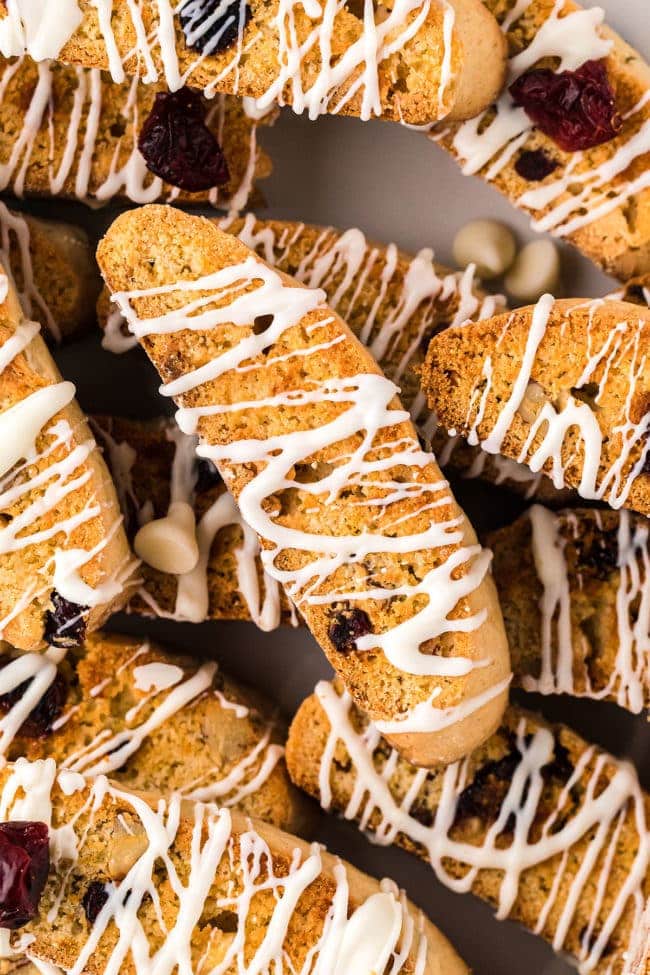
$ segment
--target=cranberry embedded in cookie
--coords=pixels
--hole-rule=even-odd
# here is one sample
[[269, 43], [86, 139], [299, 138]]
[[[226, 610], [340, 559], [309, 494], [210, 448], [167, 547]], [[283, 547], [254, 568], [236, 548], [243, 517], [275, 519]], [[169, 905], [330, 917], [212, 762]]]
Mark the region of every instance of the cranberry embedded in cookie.
[[39, 901], [47, 878], [49, 867], [49, 833], [47, 825], [41, 822], [0, 822], [0, 927], [14, 929], [21, 927], [37, 915]]

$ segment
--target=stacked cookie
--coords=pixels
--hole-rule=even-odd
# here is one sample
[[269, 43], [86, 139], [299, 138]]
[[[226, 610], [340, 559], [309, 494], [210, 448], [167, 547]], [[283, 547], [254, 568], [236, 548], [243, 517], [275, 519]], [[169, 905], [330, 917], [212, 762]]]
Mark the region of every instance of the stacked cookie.
[[[387, 4], [133, 0], [10, 0], [0, 11], [0, 188], [17, 197], [134, 204], [106, 225], [94, 260], [88, 234], [69, 222], [25, 215], [0, 203], [0, 933], [0, 968], [99, 975], [208, 972], [218, 975], [448, 975], [469, 971], [454, 948], [391, 879], [375, 881], [315, 843], [318, 808], [338, 813], [378, 843], [417, 856], [453, 892], [474, 894], [541, 937], [587, 973], [650, 975], [650, 800], [635, 769], [571, 729], [526, 710], [530, 692], [607, 702], [639, 716], [650, 701], [650, 253], [647, 242], [650, 68], [604, 24], [602, 11], [561, 0], [392, 0]], [[458, 271], [363, 234], [245, 213], [272, 164], [257, 139], [285, 105], [312, 118], [332, 113], [402, 122], [455, 154], [466, 173], [479, 173], [534, 217], [537, 228], [564, 236], [621, 282], [606, 298], [541, 296], [524, 308], [486, 290], [473, 263]], [[336, 675], [306, 689], [290, 724], [265, 695], [225, 674], [218, 661], [224, 621], [244, 621], [247, 639], [285, 624], [309, 630]], [[50, 351], [87, 333], [97, 319], [91, 339], [110, 353], [128, 352], [144, 376], [144, 351], [162, 383], [147, 420], [82, 410]], [[484, 240], [467, 233], [460, 254], [496, 252], [479, 265], [492, 277], [518, 260], [507, 233], [483, 221]], [[208, 622], [218, 649], [198, 654], [192, 626]], [[167, 648], [143, 633], [165, 619]], [[228, 216], [194, 216], [189, 206], [228, 210]], [[108, 619], [139, 636], [103, 631]]]

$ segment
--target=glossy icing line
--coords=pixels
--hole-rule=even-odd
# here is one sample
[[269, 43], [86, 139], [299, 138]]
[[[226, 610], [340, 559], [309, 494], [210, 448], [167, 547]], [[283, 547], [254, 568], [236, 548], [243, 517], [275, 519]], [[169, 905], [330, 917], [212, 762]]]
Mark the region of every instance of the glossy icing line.
[[[57, 772], [53, 763], [18, 761], [12, 768], [1, 795], [0, 812], [3, 820], [26, 817], [51, 824], [56, 813], [57, 828], [50, 827], [52, 867], [49, 882], [55, 892], [54, 905], [47, 914], [50, 925], [57, 921], [70, 873], [80, 858], [99, 814], [117, 819], [116, 811], [128, 819], [130, 832], [146, 837], [145, 848], [133, 855], [121, 882], [105, 884], [106, 899], [76, 951], [74, 964], [63, 969], [69, 975], [81, 975], [90, 959], [103, 975], [113, 975], [130, 963], [136, 975], [170, 975], [177, 968], [183, 972], [200, 971], [205, 962], [214, 975], [235, 969], [243, 975], [284, 970], [291, 961], [284, 946], [291, 926], [300, 923], [300, 909], [306, 889], [321, 877], [327, 882], [318, 885], [324, 920], [315, 923], [301, 973], [321, 975], [357, 970], [369, 951], [394, 975], [404, 972], [423, 975], [428, 964], [428, 945], [421, 918], [392, 883], [384, 881], [377, 892], [353, 904], [345, 866], [339, 862], [327, 870], [320, 847], [290, 849], [280, 858], [281, 870], [267, 841], [250, 821], [236, 829], [229, 810], [199, 803], [182, 816], [180, 795], [160, 800], [154, 809], [138, 796], [121, 790], [102, 776], [88, 782], [75, 772]], [[237, 921], [233, 937], [225, 937], [216, 924], [205, 941], [196, 942], [196, 930], [210, 896], [213, 913], [228, 912]], [[154, 949], [140, 913], [147, 900], [159, 904], [161, 883], [167, 883], [173, 894], [170, 913], [153, 921]], [[26, 950], [29, 957], [43, 955], [44, 946], [19, 932], [3, 932], [1, 952], [6, 959]], [[190, 835], [182, 876], [178, 866], [179, 830], [188, 827]], [[110, 923], [118, 936], [108, 942], [103, 937]], [[253, 922], [260, 938], [254, 942], [249, 935]], [[61, 794], [69, 797], [73, 811], [67, 812]], [[394, 924], [376, 924], [388, 913]], [[260, 896], [266, 909], [256, 912]]]
[[[453, 828], [462, 791], [472, 783], [472, 756], [433, 773], [410, 766], [385, 742], [372, 724], [359, 731], [351, 719], [352, 701], [346, 693], [339, 695], [329, 682], [318, 683], [315, 693], [329, 723], [329, 734], [319, 761], [319, 799], [325, 810], [333, 806], [332, 777], [337, 774], [333, 759], [341, 760], [341, 746], [351, 766], [351, 796], [345, 807], [336, 803], [346, 819], [356, 821], [361, 830], [371, 830], [375, 844], [390, 845], [400, 835], [422, 852], [441, 882], [456, 892], [469, 892], [481, 871], [497, 871], [494, 896], [499, 919], [507, 918], [519, 897], [526, 897], [525, 872], [555, 861], [555, 881], [546, 887], [548, 895], [539, 915], [536, 933], [544, 933], [550, 914], [554, 916], [552, 946], [561, 952], [583, 897], [595, 889], [592, 913], [582, 943], [579, 964], [581, 973], [594, 972], [602, 958], [607, 963], [608, 944], [628, 906], [632, 904], [631, 943], [646, 908], [645, 887], [650, 866], [650, 842], [644, 797], [633, 767], [587, 747], [559, 795], [556, 807], [539, 822], [544, 789], [543, 768], [554, 759], [554, 736], [548, 728], [540, 727], [530, 735], [522, 718], [516, 734], [517, 766], [508, 777], [507, 788], [480, 844], [455, 838]], [[623, 819], [630, 814], [638, 839], [638, 849], [629, 870], [622, 876], [615, 876], [613, 854]], [[565, 872], [572, 845], [587, 841], [572, 876]], [[575, 815], [564, 819], [564, 806], [573, 787], [582, 797]], [[409, 786], [403, 798], [394, 788], [393, 777], [399, 769], [409, 772]], [[603, 893], [609, 890], [608, 908], [603, 916]], [[427, 788], [428, 778], [436, 775], [435, 789]], [[529, 838], [534, 822], [536, 839]], [[510, 843], [502, 842], [507, 831]]]
[[[422, 606], [399, 624], [355, 640], [358, 651], [382, 651], [393, 666], [408, 673], [431, 677], [463, 677], [480, 664], [461, 657], [439, 657], [421, 652], [420, 644], [441, 634], [477, 629], [485, 619], [483, 613], [459, 617], [450, 613], [482, 583], [490, 557], [477, 546], [462, 545], [461, 516], [436, 521], [434, 511], [451, 502], [446, 482], [432, 477], [429, 454], [423, 452], [407, 427], [394, 442], [385, 432], [405, 422], [409, 415], [395, 402], [396, 386], [382, 375], [369, 372], [353, 376], [310, 381], [309, 386], [253, 401], [219, 402], [212, 391], [210, 405], [179, 409], [177, 419], [184, 432], [192, 434], [203, 417], [280, 407], [299, 409], [303, 428], [257, 440], [248, 439], [199, 447], [199, 454], [218, 462], [227, 481], [239, 463], [247, 462], [254, 471], [237, 498], [244, 519], [264, 541], [262, 560], [267, 573], [281, 583], [298, 608], [334, 605], [345, 601], [370, 600], [378, 605], [397, 596], [427, 598]], [[177, 397], [235, 371], [275, 344], [310, 312], [313, 324], [292, 349], [291, 356], [319, 354], [321, 331], [331, 323], [323, 292], [285, 285], [278, 273], [252, 257], [200, 279], [112, 296], [138, 339], [150, 335], [168, 335], [187, 328], [204, 331], [224, 323], [245, 326], [263, 313], [271, 322], [263, 334], [248, 331], [221, 355], [161, 387], [162, 394]], [[360, 503], [368, 510], [368, 528], [359, 534], [328, 534], [322, 521], [317, 530], [305, 531], [278, 522], [270, 512], [267, 501], [288, 488], [304, 492], [305, 498], [326, 498], [326, 504], [337, 502], [342, 485], [365, 487], [370, 499]], [[448, 554], [420, 580], [385, 589], [380, 583], [352, 586], [348, 574], [341, 583], [334, 581], [340, 566], [355, 564], [376, 553], [406, 555], [414, 551], [447, 549]], [[312, 482], [297, 482], [291, 473], [300, 464], [360, 434], [359, 444]], [[183, 292], [184, 303], [155, 319], [138, 319], [133, 302], [146, 295], [150, 297]], [[389, 531], [402, 521], [425, 515], [425, 529], [400, 535]], [[312, 426], [320, 403], [338, 405], [334, 419]], [[285, 568], [280, 556], [288, 550], [300, 553], [298, 569]], [[406, 498], [417, 501], [416, 514], [394, 515]], [[399, 465], [410, 471], [397, 482], [389, 474]], [[229, 299], [214, 308], [215, 294]], [[390, 445], [390, 455], [378, 455], [380, 448]]]

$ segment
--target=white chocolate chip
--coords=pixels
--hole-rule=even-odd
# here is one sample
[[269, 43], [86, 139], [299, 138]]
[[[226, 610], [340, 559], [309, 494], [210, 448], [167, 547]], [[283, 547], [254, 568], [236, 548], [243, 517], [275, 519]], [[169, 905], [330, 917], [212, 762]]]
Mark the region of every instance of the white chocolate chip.
[[516, 252], [516, 244], [514, 236], [507, 226], [497, 221], [488, 219], [480, 219], [469, 222], [457, 233], [453, 243], [453, 251], [454, 259], [460, 267], [466, 267], [470, 264], [475, 264], [480, 277], [487, 280], [497, 277], [505, 273], [514, 261]]
[[536, 302], [543, 294], [556, 291], [560, 276], [560, 259], [558, 249], [550, 240], [540, 239], [531, 242], [523, 247], [518, 254], [512, 267], [504, 280], [505, 289], [512, 298], [525, 304]]
[[149, 522], [138, 531], [134, 541], [134, 548], [138, 556], [149, 565], [162, 572], [179, 575], [192, 571], [198, 562], [199, 552], [196, 536], [196, 525], [194, 512], [190, 505], [185, 502], [172, 502], [166, 517]]

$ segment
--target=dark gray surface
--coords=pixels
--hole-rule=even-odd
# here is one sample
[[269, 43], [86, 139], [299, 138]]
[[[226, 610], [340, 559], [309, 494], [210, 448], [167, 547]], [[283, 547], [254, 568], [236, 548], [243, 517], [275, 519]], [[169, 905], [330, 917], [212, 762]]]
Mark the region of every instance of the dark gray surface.
[[[450, 263], [453, 233], [470, 218], [493, 215], [509, 223], [523, 241], [531, 236], [526, 220], [479, 180], [462, 177], [454, 163], [421, 134], [386, 123], [329, 118], [313, 123], [285, 112], [274, 129], [263, 136], [273, 157], [276, 171], [264, 187], [270, 206], [263, 214], [348, 227], [356, 225], [380, 241], [394, 240], [408, 251], [432, 245], [439, 259]], [[454, 895], [440, 886], [427, 866], [399, 851], [374, 848], [351, 826], [322, 815], [316, 837], [369, 873], [393, 876], [451, 938], [475, 971], [484, 975], [520, 975], [523, 967], [532, 975], [567, 975], [572, 969], [540, 941], [508, 922], [499, 924], [491, 916], [491, 911], [471, 897]], [[321, 676], [328, 674], [328, 666], [309, 634], [289, 629], [266, 635], [247, 624], [204, 624], [142, 623], [131, 618], [115, 620], [115, 628], [161, 638], [177, 649], [216, 656], [232, 673], [255, 684], [274, 696], [289, 715]], [[77, 383], [80, 401], [86, 410], [153, 416], [161, 411], [153, 370], [137, 352], [118, 359], [102, 351], [95, 335], [57, 356], [65, 375]], [[526, 704], [567, 723], [620, 756], [633, 757], [646, 786], [650, 788], [650, 733], [644, 717], [633, 718], [611, 705], [561, 699], [527, 697]], [[602, 0], [612, 23], [650, 55], [647, 0]], [[564, 293], [583, 296], [606, 293], [612, 282], [568, 248], [564, 248]], [[89, 211], [78, 205], [43, 203], [29, 207], [42, 213], [81, 222], [97, 236], [109, 222], [113, 211]], [[502, 521], [505, 496], [492, 492], [487, 496], [490, 515]], [[485, 495], [475, 491], [464, 499], [470, 513], [485, 508]]]

